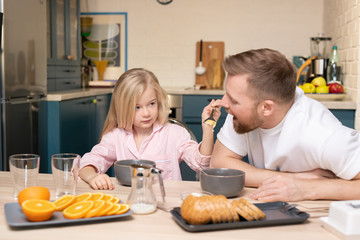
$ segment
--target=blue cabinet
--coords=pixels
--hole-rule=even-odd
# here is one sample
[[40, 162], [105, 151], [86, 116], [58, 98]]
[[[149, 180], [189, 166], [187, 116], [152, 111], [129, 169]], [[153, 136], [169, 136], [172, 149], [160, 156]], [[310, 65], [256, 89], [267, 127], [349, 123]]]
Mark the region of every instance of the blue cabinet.
[[[206, 106], [210, 103], [212, 99], [221, 99], [223, 95], [183, 95], [183, 121], [194, 133], [196, 137], [199, 142], [201, 141], [202, 137], [201, 115], [204, 108]], [[223, 107], [221, 110], [221, 115], [214, 130], [214, 138], [216, 141], [216, 135], [225, 121], [227, 113], [225, 111]]]
[[72, 89], [79, 89], [81, 86], [80, 48], [80, 25], [79, 21], [80, 17], [80, 0], [47, 0], [47, 21], [48, 25], [47, 30], [47, 61], [48, 83], [48, 92], [53, 92], [64, 91]]
[[354, 128], [355, 124], [355, 110], [350, 110], [352, 109], [347, 110], [343, 109], [330, 109], [331, 112], [341, 121], [343, 125], [352, 128]]
[[[195, 135], [199, 143], [202, 139], [202, 122], [201, 115], [204, 108], [206, 106], [210, 103], [212, 99], [221, 99], [223, 95], [183, 95], [183, 117], [182, 121], [190, 128]], [[197, 172], [193, 171], [184, 161], [180, 163], [180, 167], [183, 180], [192, 181], [196, 180], [196, 173]], [[221, 112], [221, 116], [218, 121], [216, 126], [214, 129], [214, 140], [216, 140], [216, 136], [225, 121], [226, 117], [226, 112], [222, 107]]]
[[76, 153], [82, 156], [84, 153], [89, 152], [94, 145], [98, 143], [105, 120], [110, 104], [111, 94], [80, 98], [62, 101], [49, 101], [41, 103], [41, 110], [42, 114], [40, 117], [41, 126], [43, 126], [40, 132], [42, 141], [41, 140], [40, 146], [41, 162], [40, 171], [47, 173], [51, 172], [51, 166], [50, 161], [51, 155], [58, 153], [64, 153], [68, 152], [72, 153]]

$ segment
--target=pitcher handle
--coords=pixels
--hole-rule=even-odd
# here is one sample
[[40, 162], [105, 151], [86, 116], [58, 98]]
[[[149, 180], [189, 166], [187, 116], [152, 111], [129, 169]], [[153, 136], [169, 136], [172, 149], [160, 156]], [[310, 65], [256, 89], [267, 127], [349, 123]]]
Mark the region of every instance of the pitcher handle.
[[152, 173], [154, 173], [158, 175], [158, 176], [160, 187], [163, 203], [165, 203], [165, 190], [163, 181], [161, 173], [163, 170], [156, 168], [152, 168]]

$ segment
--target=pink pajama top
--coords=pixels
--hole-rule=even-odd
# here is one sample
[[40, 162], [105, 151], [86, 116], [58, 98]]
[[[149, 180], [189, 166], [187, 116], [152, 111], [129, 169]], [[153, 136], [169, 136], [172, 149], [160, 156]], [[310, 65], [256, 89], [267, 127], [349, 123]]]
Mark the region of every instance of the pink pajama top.
[[93, 165], [98, 173], [104, 173], [118, 160], [134, 159], [151, 160], [156, 163], [156, 167], [163, 170], [162, 175], [163, 179], [177, 180], [181, 180], [181, 176], [179, 164], [183, 159], [191, 162], [195, 166], [188, 165], [194, 170], [208, 168], [210, 163], [210, 156], [201, 155], [199, 151], [200, 144], [192, 140], [187, 130], [180, 126], [168, 123], [164, 125], [160, 125], [156, 122], [153, 126], [153, 132], [143, 142], [139, 150], [134, 140], [133, 131], [128, 131], [124, 129], [116, 128], [103, 136], [99, 144], [95, 145], [90, 152], [85, 154], [80, 161], [80, 169], [88, 165]]

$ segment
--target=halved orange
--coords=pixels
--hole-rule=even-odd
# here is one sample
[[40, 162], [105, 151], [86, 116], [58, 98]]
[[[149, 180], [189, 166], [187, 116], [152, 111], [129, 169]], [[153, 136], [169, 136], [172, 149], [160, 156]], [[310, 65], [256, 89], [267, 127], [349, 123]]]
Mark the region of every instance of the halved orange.
[[56, 211], [61, 211], [63, 210], [72, 204], [76, 202], [76, 198], [75, 195], [63, 195], [63, 196], [56, 200], [54, 203], [56, 206]]
[[130, 206], [129, 204], [120, 204], [121, 208], [119, 210], [116, 214], [122, 214], [127, 212], [128, 210], [129, 212]]
[[50, 192], [46, 187], [38, 186], [34, 186], [32, 187], [28, 187], [22, 190], [18, 195], [18, 201], [20, 205], [21, 206], [24, 201], [30, 199], [35, 199], [50, 200]]
[[92, 193], [92, 200], [95, 200], [93, 201], [98, 200], [102, 200], [103, 196], [104, 198], [104, 193], [100, 192], [96, 192], [98, 193]]
[[106, 202], [102, 200], [97, 200], [93, 201], [94, 203], [94, 205], [92, 209], [85, 214], [85, 218], [89, 218], [97, 216], [98, 213], [104, 209], [107, 205], [105, 204]]
[[83, 201], [75, 203], [64, 209], [63, 212], [64, 217], [70, 219], [76, 219], [85, 217], [85, 216], [89, 210], [90, 211], [93, 207], [94, 205], [94, 201], [90, 201]]
[[114, 204], [111, 202], [105, 202], [105, 207], [95, 216], [103, 216], [107, 215], [108, 212], [112, 209]]
[[120, 204], [115, 203], [110, 211], [105, 214], [109, 216], [110, 215], [118, 214], [116, 213], [120, 210], [121, 206]]
[[51, 218], [52, 215], [56, 208], [56, 207], [54, 203], [47, 200], [39, 199], [28, 199], [23, 202], [21, 206], [23, 212], [28, 220], [34, 222], [45, 221]]
[[84, 194], [77, 195], [76, 198], [76, 202], [87, 201], [92, 199], [92, 194], [90, 193], [82, 193]]
[[111, 202], [114, 197], [113, 195], [109, 194], [104, 194], [104, 197], [101, 199], [105, 201], [110, 201]]
[[118, 204], [120, 202], [120, 198], [115, 196], [114, 196], [112, 200], [109, 200], [115, 204]]

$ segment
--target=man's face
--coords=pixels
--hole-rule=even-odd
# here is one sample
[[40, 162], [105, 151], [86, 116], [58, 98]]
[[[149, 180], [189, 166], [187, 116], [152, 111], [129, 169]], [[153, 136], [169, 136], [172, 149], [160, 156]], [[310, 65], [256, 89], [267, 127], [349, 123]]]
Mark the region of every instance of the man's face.
[[228, 76], [225, 86], [226, 92], [222, 99], [222, 105], [226, 110], [229, 114], [233, 115], [233, 123], [235, 131], [240, 134], [249, 132], [259, 127], [263, 124], [263, 120], [258, 112], [257, 107], [258, 106], [253, 99], [249, 97], [248, 90], [247, 75], [236, 75], [234, 76]]

